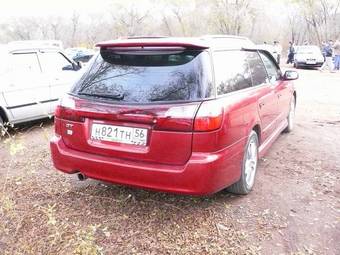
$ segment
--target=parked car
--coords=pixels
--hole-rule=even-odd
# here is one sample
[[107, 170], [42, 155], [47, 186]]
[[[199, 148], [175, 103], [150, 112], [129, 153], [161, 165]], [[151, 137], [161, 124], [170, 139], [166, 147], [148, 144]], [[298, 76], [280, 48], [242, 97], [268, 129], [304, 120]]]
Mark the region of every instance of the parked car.
[[28, 44], [16, 42], [1, 46], [0, 53], [1, 60], [0, 69], [0, 125], [5, 122], [9, 122], [14, 124], [46, 117], [53, 114], [58, 101], [70, 88], [73, 84], [76, 78], [76, 71], [80, 69], [77, 64], [66, 56], [59, 47], [47, 46], [44, 44], [28, 42]]
[[237, 194], [246, 194], [250, 192], [254, 184], [259, 157], [262, 157], [282, 131], [290, 132], [293, 128], [296, 97], [296, 92], [291, 80], [297, 79], [298, 75], [296, 71], [287, 71], [283, 74], [271, 54], [264, 50], [258, 50], [247, 38], [228, 36], [197, 38], [144, 38], [109, 41], [96, 44], [101, 49], [88, 66], [87, 70], [60, 102], [55, 114], [55, 134], [50, 143], [53, 162], [56, 168], [68, 174], [78, 174], [80, 181], [88, 177], [115, 183], [162, 191], [198, 195], [211, 194], [226, 188]]
[[324, 61], [324, 58], [321, 51], [319, 47], [314, 45], [304, 45], [302, 46], [296, 46], [295, 48], [294, 61], [294, 67], [298, 68], [303, 67], [321, 67]]
[[92, 58], [95, 53], [95, 51], [90, 49], [82, 48], [69, 48], [65, 50], [66, 54], [76, 62], [86, 63]]
[[58, 40], [23, 40], [21, 41], [14, 41], [10, 42], [8, 46], [13, 49], [17, 49], [24, 48], [22, 49], [33, 48], [38, 48], [36, 47], [43, 48], [48, 48], [52, 47], [54, 48], [58, 48], [61, 50], [63, 50], [63, 45], [62, 41]]

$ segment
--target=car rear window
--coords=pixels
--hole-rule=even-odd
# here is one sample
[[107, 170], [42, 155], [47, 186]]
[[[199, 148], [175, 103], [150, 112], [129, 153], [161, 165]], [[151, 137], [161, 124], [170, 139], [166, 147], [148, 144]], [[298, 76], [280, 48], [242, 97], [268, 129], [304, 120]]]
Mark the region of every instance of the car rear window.
[[195, 50], [142, 50], [133, 50], [129, 51], [125, 50], [102, 49], [100, 53], [95, 58], [79, 81], [74, 86], [71, 93], [77, 95], [116, 102], [129, 103], [146, 103], [180, 101], [193, 101], [202, 99], [212, 97], [214, 89], [212, 84], [210, 58], [208, 52]]
[[320, 52], [320, 48], [316, 46], [299, 46], [297, 49], [297, 53], [305, 54], [318, 53]]

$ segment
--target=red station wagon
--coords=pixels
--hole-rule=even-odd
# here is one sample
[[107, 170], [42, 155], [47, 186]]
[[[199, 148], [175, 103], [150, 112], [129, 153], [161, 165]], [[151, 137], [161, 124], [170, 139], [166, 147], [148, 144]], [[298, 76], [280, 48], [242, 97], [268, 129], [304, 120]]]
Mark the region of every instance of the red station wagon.
[[55, 113], [55, 134], [50, 143], [53, 162], [56, 168], [66, 173], [77, 174], [81, 181], [88, 177], [113, 183], [155, 190], [196, 195], [202, 195], [214, 193], [226, 188], [230, 191], [239, 194], [248, 194], [253, 187], [259, 158], [264, 154], [282, 131], [292, 131], [296, 97], [296, 92], [291, 81], [298, 78], [296, 71], [287, 71], [283, 74], [270, 53], [259, 49], [247, 38], [231, 36], [207, 36], [200, 38], [130, 38], [99, 43], [100, 52], [92, 59], [83, 75], [74, 85], [70, 92], [61, 99]]

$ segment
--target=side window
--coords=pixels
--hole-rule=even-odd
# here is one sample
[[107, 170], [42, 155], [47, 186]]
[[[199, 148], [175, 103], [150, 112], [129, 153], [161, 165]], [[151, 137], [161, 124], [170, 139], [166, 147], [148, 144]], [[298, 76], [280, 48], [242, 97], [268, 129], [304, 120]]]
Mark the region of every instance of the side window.
[[255, 86], [263, 84], [268, 82], [267, 72], [259, 55], [257, 52], [253, 52], [250, 51], [246, 52], [248, 61], [249, 61], [249, 65], [251, 70], [251, 74], [253, 83], [253, 86]]
[[260, 53], [260, 55], [262, 59], [266, 69], [269, 77], [269, 81], [272, 83], [274, 83], [278, 80], [279, 80], [281, 76], [281, 72], [272, 61], [269, 57], [262, 53]]
[[10, 56], [10, 66], [9, 71], [16, 72], [41, 72], [39, 62], [36, 53], [15, 53]]
[[250, 73], [249, 66], [246, 59], [246, 52], [242, 51], [218, 51], [213, 53], [214, 70], [215, 74], [215, 79], [217, 90], [217, 94], [220, 95], [239, 90], [251, 87], [252, 85]]
[[70, 65], [72, 64], [60, 53], [58, 52], [42, 52], [39, 56], [41, 63], [43, 72], [57, 72], [62, 71], [63, 67]]

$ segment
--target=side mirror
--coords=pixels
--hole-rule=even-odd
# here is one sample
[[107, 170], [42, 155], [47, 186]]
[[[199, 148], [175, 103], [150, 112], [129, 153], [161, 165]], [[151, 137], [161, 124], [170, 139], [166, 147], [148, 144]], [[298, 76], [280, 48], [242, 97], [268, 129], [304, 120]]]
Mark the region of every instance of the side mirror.
[[74, 70], [74, 66], [70, 64], [71, 65], [67, 65], [62, 68], [63, 71], [73, 70], [72, 71]]
[[80, 69], [83, 67], [82, 62], [78, 61], [77, 62], [76, 61], [77, 65], [79, 68]]
[[62, 69], [63, 70], [68, 70], [77, 71], [82, 68], [82, 66], [80, 62], [76, 62], [76, 63], [73, 62], [72, 64], [64, 66]]
[[299, 78], [299, 76], [298, 72], [292, 70], [289, 70], [285, 71], [285, 72], [283, 76], [283, 80], [295, 80]]

